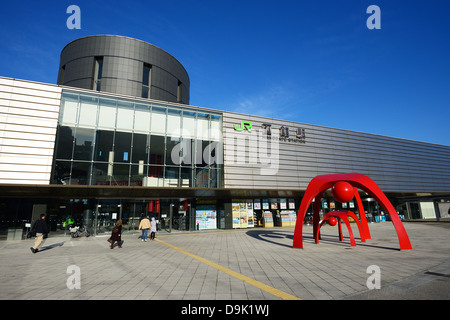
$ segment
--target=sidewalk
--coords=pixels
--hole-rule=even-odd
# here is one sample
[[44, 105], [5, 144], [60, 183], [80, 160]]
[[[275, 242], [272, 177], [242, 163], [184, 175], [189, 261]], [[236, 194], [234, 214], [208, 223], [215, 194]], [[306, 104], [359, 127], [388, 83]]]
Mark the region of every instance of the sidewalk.
[[[314, 245], [311, 226], [304, 226], [304, 249], [292, 249], [293, 228], [254, 229], [159, 233], [155, 241], [142, 242], [138, 238], [139, 234], [123, 235], [123, 248], [110, 249], [106, 236], [73, 239], [68, 237], [47, 238], [39, 253], [33, 254], [30, 250], [34, 240], [8, 241], [0, 242], [0, 299], [5, 300], [73, 300], [233, 300], [267, 300], [300, 299], [304, 300], [373, 299], [450, 299], [450, 223], [404, 223], [414, 250], [400, 251], [394, 227], [390, 222], [369, 224], [372, 238], [361, 244], [356, 226], [352, 226], [357, 246], [351, 247], [347, 232], [344, 227], [344, 242], [339, 242], [336, 227], [326, 226], [322, 228], [322, 241]], [[373, 274], [366, 272], [372, 264], [380, 268], [381, 289], [368, 290], [367, 280]], [[74, 270], [79, 270], [79, 283], [76, 278], [77, 274]], [[73, 288], [76, 283], [80, 285], [79, 289]]]

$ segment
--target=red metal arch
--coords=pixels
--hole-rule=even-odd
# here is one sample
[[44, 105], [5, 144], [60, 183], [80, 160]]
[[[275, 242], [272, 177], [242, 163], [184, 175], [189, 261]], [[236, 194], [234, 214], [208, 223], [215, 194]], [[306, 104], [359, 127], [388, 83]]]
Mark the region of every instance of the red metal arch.
[[320, 236], [320, 229], [322, 225], [332, 217], [338, 218], [339, 240], [343, 241], [342, 231], [341, 224], [341, 219], [346, 225], [348, 230], [351, 246], [356, 246], [356, 244], [351, 227], [349, 221], [348, 216], [352, 217], [355, 221], [358, 227], [360, 235], [361, 242], [365, 242], [364, 232], [361, 223], [357, 217], [352, 211], [348, 210], [349, 211], [332, 211], [325, 214], [323, 218], [320, 222], [315, 235], [315, 242], [318, 243]]
[[313, 232], [315, 236], [319, 228], [319, 212], [322, 195], [324, 191], [332, 187], [336, 182], [343, 181], [350, 183], [354, 188], [354, 194], [360, 214], [362, 230], [365, 239], [371, 238], [363, 206], [357, 190], [358, 188], [363, 190], [376, 200], [389, 215], [397, 233], [401, 250], [408, 250], [412, 249], [411, 243], [404, 227], [395, 209], [385, 195], [374, 181], [367, 176], [357, 173], [346, 173], [342, 174], [320, 175], [312, 179], [307, 188], [302, 200], [297, 216], [296, 226], [294, 231], [293, 248], [303, 248], [303, 223], [306, 211], [315, 198], [313, 218]]

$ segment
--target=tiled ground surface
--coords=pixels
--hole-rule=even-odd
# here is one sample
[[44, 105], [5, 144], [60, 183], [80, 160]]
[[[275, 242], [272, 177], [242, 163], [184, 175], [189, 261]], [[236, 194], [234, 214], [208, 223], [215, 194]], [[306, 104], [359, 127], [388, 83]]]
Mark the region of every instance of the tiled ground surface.
[[[61, 237], [49, 237], [37, 254], [30, 253], [31, 240], [0, 242], [0, 300], [38, 299], [77, 300], [127, 299], [180, 300], [281, 300], [280, 292], [305, 300], [351, 299], [450, 299], [450, 223], [404, 223], [414, 250], [400, 251], [394, 227], [390, 222], [370, 224], [371, 239], [362, 244], [357, 236], [357, 247], [351, 247], [345, 229], [343, 242], [338, 241], [336, 227], [322, 227], [322, 239], [319, 244], [313, 244], [312, 227], [304, 226], [304, 249], [292, 249], [293, 228], [252, 229], [181, 233], [159, 233], [156, 241], [143, 242], [137, 239], [138, 234], [123, 235], [123, 248], [108, 249], [107, 237], [94, 237], [73, 239]], [[381, 289], [369, 290], [366, 284], [369, 274], [366, 269], [372, 265], [379, 266], [381, 273]], [[69, 289], [66, 282], [73, 274], [66, 271], [72, 264], [80, 268], [80, 289]], [[244, 281], [229, 270], [254, 281]], [[353, 228], [354, 235], [358, 236], [358, 230]]]

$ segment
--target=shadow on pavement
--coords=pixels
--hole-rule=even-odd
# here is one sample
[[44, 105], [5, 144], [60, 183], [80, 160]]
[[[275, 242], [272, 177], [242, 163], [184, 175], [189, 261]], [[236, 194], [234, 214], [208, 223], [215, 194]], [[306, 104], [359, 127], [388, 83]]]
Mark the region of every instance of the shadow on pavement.
[[56, 247], [60, 247], [64, 245], [65, 241], [61, 242], [50, 245], [40, 248], [39, 249], [40, 252], [48, 250], [50, 250]]
[[[292, 248], [293, 234], [287, 234], [283, 232], [278, 231], [266, 230], [250, 230], [246, 234], [258, 240], [273, 244], [279, 246], [290, 248]], [[351, 248], [349, 241], [349, 239], [344, 236], [344, 241], [339, 241], [339, 235], [322, 235], [318, 245], [321, 243], [325, 243], [329, 244], [342, 246], [343, 245], [348, 245], [348, 248]], [[370, 239], [365, 242], [361, 242], [359, 237], [355, 237], [355, 241], [357, 241], [356, 247], [360, 246], [367, 247], [383, 249], [398, 251], [399, 248], [371, 244], [369, 243], [375, 239]], [[315, 244], [313, 236], [303, 234], [303, 240], [313, 244]], [[283, 240], [288, 239], [290, 244], [282, 243], [276, 240]]]

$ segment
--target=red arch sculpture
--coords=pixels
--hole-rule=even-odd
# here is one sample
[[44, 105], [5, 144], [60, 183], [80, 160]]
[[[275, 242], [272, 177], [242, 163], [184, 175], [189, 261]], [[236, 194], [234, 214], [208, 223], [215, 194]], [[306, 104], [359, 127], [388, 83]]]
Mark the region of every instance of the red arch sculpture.
[[341, 241], [343, 240], [341, 224], [341, 219], [346, 224], [349, 234], [351, 246], [356, 246], [356, 244], [351, 227], [349, 222], [348, 217], [349, 216], [353, 218], [357, 224], [360, 234], [361, 242], [365, 242], [364, 232], [361, 223], [357, 217], [352, 211], [348, 210], [349, 211], [332, 211], [325, 214], [323, 218], [319, 223], [318, 227], [315, 234], [315, 242], [318, 243], [320, 236], [320, 230], [321, 226], [331, 218], [334, 217], [338, 219], [339, 239]]
[[350, 184], [353, 188], [353, 192], [360, 214], [362, 232], [361, 238], [367, 239], [371, 238], [363, 206], [357, 188], [362, 189], [377, 201], [389, 215], [397, 233], [401, 250], [408, 250], [412, 249], [411, 243], [402, 223], [395, 209], [385, 195], [374, 181], [367, 176], [357, 173], [346, 173], [343, 174], [320, 175], [312, 179], [307, 188], [302, 200], [297, 216], [296, 226], [294, 231], [293, 248], [303, 248], [303, 223], [306, 212], [313, 199], [315, 199], [313, 217], [313, 233], [315, 236], [316, 243], [318, 243], [316, 236], [318, 233], [320, 216], [319, 215], [321, 199], [324, 191], [332, 187], [338, 182], [344, 181]]

